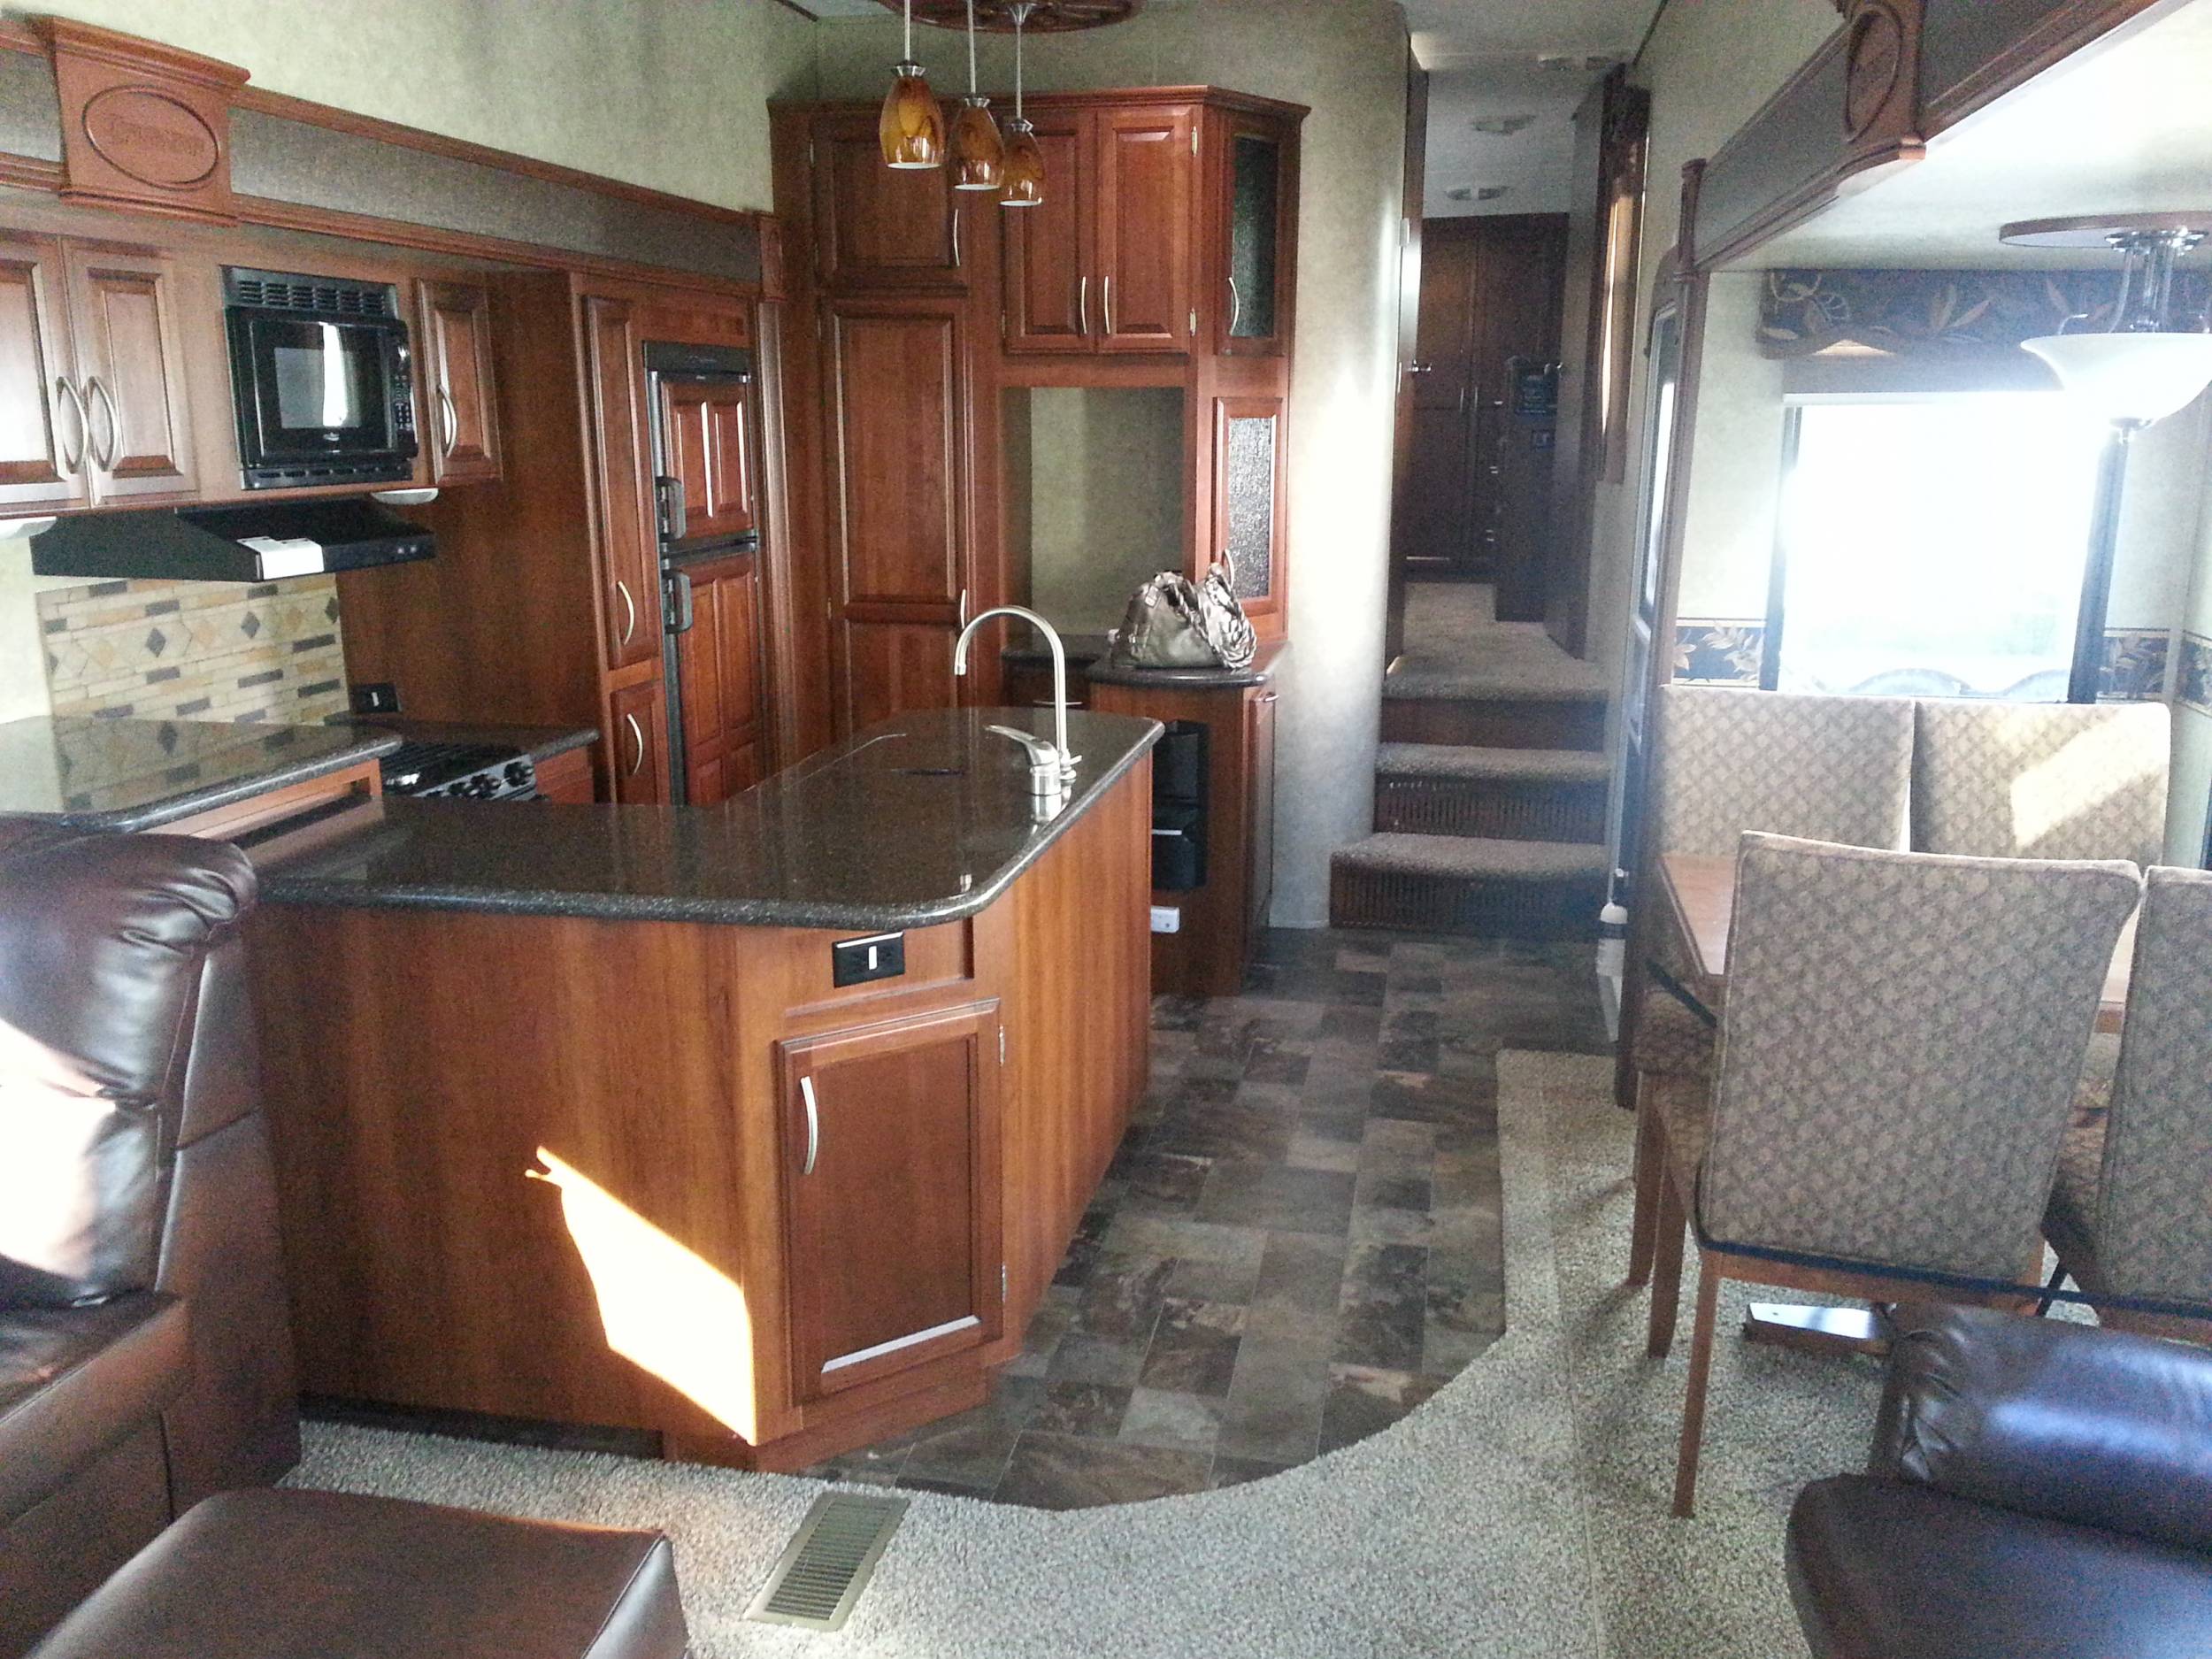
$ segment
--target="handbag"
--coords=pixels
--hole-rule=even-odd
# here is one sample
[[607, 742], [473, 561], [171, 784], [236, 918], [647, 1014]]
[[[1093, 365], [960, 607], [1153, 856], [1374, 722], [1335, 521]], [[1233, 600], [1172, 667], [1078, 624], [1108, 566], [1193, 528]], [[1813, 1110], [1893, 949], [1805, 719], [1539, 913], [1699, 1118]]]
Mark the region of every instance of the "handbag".
[[1194, 584], [1179, 572], [1164, 572], [1147, 580], [1131, 597], [1121, 627], [1110, 633], [1111, 661], [1118, 665], [1150, 669], [1248, 668], [1256, 655], [1256, 637], [1233, 589], [1231, 568], [1225, 561], [1216, 563], [1201, 583]]

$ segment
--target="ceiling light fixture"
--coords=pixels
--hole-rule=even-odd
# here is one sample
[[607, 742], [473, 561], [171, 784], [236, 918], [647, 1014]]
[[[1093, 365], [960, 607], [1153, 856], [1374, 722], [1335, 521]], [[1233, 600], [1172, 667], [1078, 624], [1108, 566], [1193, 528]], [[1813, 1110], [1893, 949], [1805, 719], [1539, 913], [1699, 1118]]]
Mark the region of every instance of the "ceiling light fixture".
[[1024, 114], [1024, 28], [1035, 7], [1035, 0], [1017, 0], [1010, 8], [1015, 32], [1015, 111], [1007, 127], [1000, 204], [1004, 208], [1034, 207], [1043, 201], [1044, 162], [1033, 127]]
[[966, 27], [970, 88], [955, 116], [950, 134], [954, 165], [954, 189], [971, 192], [996, 191], [1001, 186], [1005, 157], [1003, 142], [988, 108], [989, 100], [978, 92], [975, 12], [974, 0], [966, 0]]
[[1518, 133], [1532, 124], [1535, 117], [1525, 115], [1476, 118], [1470, 122], [1471, 129], [1476, 132], [1493, 135], [1509, 136]]
[[2070, 703], [2094, 703], [2101, 688], [2102, 651], [2128, 453], [2135, 433], [2189, 404], [2212, 383], [2212, 338], [2202, 315], [2177, 320], [2172, 314], [2175, 265], [2204, 239], [2212, 211], [2125, 219], [2031, 221], [2005, 226], [2000, 238], [2012, 245], [2047, 248], [2111, 248], [2124, 258], [2121, 282], [2109, 330], [2096, 333], [2059, 334], [2024, 340], [2022, 346], [2050, 366], [2066, 396], [2111, 427], [2097, 483], [2089, 556], [2084, 576], [2069, 694]]
[[946, 128], [942, 110], [930, 88], [922, 66], [914, 58], [912, 0], [905, 0], [903, 55], [895, 68], [895, 82], [885, 99], [879, 119], [879, 142], [885, 165], [897, 170], [931, 169], [942, 165], [946, 147]]

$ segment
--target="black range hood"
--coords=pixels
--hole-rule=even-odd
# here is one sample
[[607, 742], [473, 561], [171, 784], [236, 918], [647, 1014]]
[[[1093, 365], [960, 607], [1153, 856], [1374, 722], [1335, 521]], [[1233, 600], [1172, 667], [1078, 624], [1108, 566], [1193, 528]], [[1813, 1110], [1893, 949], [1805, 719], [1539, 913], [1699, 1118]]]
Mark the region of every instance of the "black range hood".
[[366, 496], [160, 511], [98, 512], [65, 516], [30, 540], [33, 571], [40, 576], [255, 582], [426, 559], [435, 553], [433, 534]]

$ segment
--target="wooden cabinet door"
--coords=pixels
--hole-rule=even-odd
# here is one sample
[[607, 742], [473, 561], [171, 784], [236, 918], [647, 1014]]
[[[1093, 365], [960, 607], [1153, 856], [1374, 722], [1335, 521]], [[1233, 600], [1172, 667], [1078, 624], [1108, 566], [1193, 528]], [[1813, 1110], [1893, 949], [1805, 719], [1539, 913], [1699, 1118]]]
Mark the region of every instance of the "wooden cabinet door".
[[426, 281], [420, 284], [421, 343], [429, 405], [427, 419], [432, 481], [438, 485], [498, 479], [501, 472], [489, 291], [473, 284]]
[[665, 689], [658, 675], [613, 689], [607, 695], [613, 754], [613, 791], [615, 802], [621, 804], [663, 804], [668, 802], [669, 756]]
[[1101, 111], [1095, 118], [1098, 184], [1094, 218], [1101, 350], [1106, 351], [1182, 351], [1189, 349], [1191, 335], [1194, 112], [1187, 108]]
[[779, 1045], [786, 1259], [793, 1389], [801, 1401], [816, 1400], [998, 1337], [1002, 1317], [998, 1102], [998, 1004], [988, 1002]]
[[1295, 127], [1255, 115], [1216, 117], [1225, 153], [1221, 158], [1214, 211], [1218, 242], [1206, 258], [1213, 287], [1199, 302], [1215, 316], [1215, 349], [1225, 356], [1283, 356], [1288, 351], [1293, 325], [1298, 154]]
[[88, 419], [88, 466], [96, 499], [193, 495], [197, 488], [173, 267], [157, 255], [65, 243], [73, 335]]
[[1285, 400], [1279, 396], [1217, 397], [1210, 439], [1213, 453], [1212, 553], [1231, 565], [1233, 588], [1263, 637], [1279, 636], [1286, 610], [1285, 515], [1286, 502]]
[[826, 306], [827, 495], [839, 681], [836, 706], [846, 732], [906, 707], [950, 706], [956, 701], [949, 662], [954, 640], [967, 609], [968, 345], [964, 301], [922, 297], [833, 301]]
[[1094, 181], [1088, 145], [1089, 119], [1080, 112], [1045, 116], [1034, 124], [1045, 169], [1044, 196], [1038, 205], [1003, 212], [1002, 235], [1006, 349], [1010, 352], [1088, 352], [1096, 349], [1093, 324], [1100, 297], [1093, 273], [1092, 211]]
[[1274, 861], [1275, 785], [1278, 693], [1269, 687], [1248, 692], [1246, 710], [1248, 770], [1248, 871], [1247, 875], [1248, 930], [1255, 933], [1267, 926], [1271, 897]]
[[764, 689], [757, 557], [750, 553], [691, 568], [693, 627], [676, 636], [682, 713], [686, 802], [694, 806], [713, 805], [751, 787], [762, 778]]
[[900, 291], [964, 291], [967, 284], [962, 227], [947, 168], [895, 171], [882, 162], [875, 116], [845, 116], [818, 119], [810, 148], [815, 181], [815, 238], [819, 278], [832, 292]]
[[587, 296], [583, 303], [588, 409], [590, 419], [606, 663], [611, 668], [660, 659], [662, 645], [657, 538], [649, 489], [649, 434], [645, 418], [642, 343], [630, 303], [603, 296]]
[[60, 244], [45, 238], [0, 238], [0, 504], [12, 509], [79, 505], [87, 499], [88, 426], [80, 389], [74, 381], [65, 325], [65, 277]]
[[660, 388], [664, 460], [679, 480], [685, 508], [685, 535], [688, 538], [742, 534], [757, 528], [756, 481], [757, 461], [754, 449], [749, 385], [737, 381], [707, 382], [664, 380]]

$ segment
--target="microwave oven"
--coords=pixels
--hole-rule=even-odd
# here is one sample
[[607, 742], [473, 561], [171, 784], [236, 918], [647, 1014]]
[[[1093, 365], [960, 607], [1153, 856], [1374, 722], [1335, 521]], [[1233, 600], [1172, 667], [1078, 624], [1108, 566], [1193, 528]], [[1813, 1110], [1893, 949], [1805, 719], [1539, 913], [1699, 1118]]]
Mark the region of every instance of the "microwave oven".
[[390, 285], [226, 266], [222, 274], [242, 482], [247, 489], [404, 482], [411, 477], [417, 446], [408, 330], [399, 313], [397, 289]]

